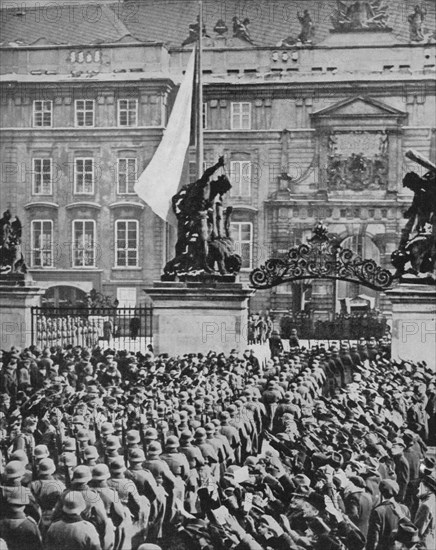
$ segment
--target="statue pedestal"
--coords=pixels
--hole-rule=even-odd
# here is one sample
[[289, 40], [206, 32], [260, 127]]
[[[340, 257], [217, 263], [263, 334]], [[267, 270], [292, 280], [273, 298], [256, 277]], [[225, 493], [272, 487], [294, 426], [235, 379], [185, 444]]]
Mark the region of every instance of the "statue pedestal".
[[212, 282], [154, 282], [153, 287], [145, 289], [146, 294], [153, 300], [153, 343], [156, 353], [167, 353], [171, 356], [202, 352], [206, 353], [211, 350], [228, 354], [233, 349], [243, 351], [247, 347], [248, 299], [255, 291], [239, 283]]
[[436, 347], [436, 286], [416, 284], [400, 284], [399, 286], [386, 292], [392, 304], [392, 358], [419, 361], [425, 360], [429, 366], [435, 369]]
[[40, 305], [40, 297], [45, 292], [35, 285], [29, 276], [17, 275], [6, 275], [0, 277], [0, 308], [1, 312], [0, 316], [1, 320], [0, 327], [0, 344], [1, 348], [7, 350], [14, 345], [21, 348], [30, 346], [32, 342], [32, 328], [31, 307]]

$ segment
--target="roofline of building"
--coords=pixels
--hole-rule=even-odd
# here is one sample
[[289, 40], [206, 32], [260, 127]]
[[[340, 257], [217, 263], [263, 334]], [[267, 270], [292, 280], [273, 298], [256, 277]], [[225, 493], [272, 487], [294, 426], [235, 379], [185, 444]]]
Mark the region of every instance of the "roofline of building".
[[[412, 48], [425, 48], [436, 47], [436, 42], [426, 43], [420, 43], [400, 42], [396, 43], [388, 44], [366, 44], [332, 45], [324, 45], [321, 43], [313, 45], [297, 46], [281, 46], [277, 45], [265, 46], [258, 46], [252, 45], [245, 47], [211, 47], [203, 46], [203, 52], [212, 51], [261, 51], [259, 50], [270, 51], [284, 50], [291, 51], [318, 50], [341, 50], [364, 49], [391, 49], [396, 47], [409, 49]], [[167, 48], [170, 53], [189, 53], [191, 50], [177, 46], [173, 46]]]
[[[419, 43], [399, 42], [391, 44], [362, 44], [340, 45], [323, 45], [322, 43], [314, 45], [293, 47], [276, 45], [266, 46], [265, 45], [259, 46], [251, 45], [244, 47], [203, 47], [204, 52], [211, 51], [215, 52], [226, 51], [267, 51], [286, 50], [290, 51], [319, 50], [341, 50], [364, 49], [379, 49], [404, 48], [408, 49], [413, 48], [422, 48], [427, 49], [432, 47], [436, 47], [436, 42], [426, 43]], [[136, 39], [131, 42], [89, 43], [65, 44], [26, 44], [13, 46], [5, 45], [0, 45], [0, 50], [36, 50], [51, 49], [92, 48], [133, 47], [163, 47], [171, 53], [191, 53], [190, 49], [183, 48], [179, 46], [170, 46], [168, 42], [162, 41], [142, 42]]]
[[138, 40], [131, 42], [122, 42], [98, 43], [91, 44], [87, 43], [69, 44], [26, 44], [13, 46], [7, 45], [0, 45], [0, 50], [11, 50], [16, 51], [54, 49], [67, 49], [71, 50], [71, 48], [114, 48], [112, 47], [121, 48], [130, 47], [134, 46], [143, 48], [144, 47], [163, 47], [169, 51], [169, 50], [165, 42], [142, 42]]

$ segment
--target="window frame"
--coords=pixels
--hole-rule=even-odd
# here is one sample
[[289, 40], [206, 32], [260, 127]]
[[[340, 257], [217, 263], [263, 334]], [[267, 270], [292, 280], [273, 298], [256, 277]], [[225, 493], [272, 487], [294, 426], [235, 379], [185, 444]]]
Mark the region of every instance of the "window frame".
[[[117, 104], [117, 126], [122, 128], [137, 127], [138, 125], [138, 99], [119, 98]], [[120, 119], [122, 110], [126, 110], [126, 109], [121, 109], [121, 105], [120, 105], [122, 101], [126, 101], [128, 102], [132, 101], [135, 102], [135, 120], [134, 124], [121, 124], [121, 123]], [[129, 110], [130, 109], [127, 109], [128, 114]]]
[[[76, 99], [75, 102], [74, 118], [75, 128], [91, 128], [95, 127], [95, 100], [91, 99]], [[86, 107], [86, 102], [92, 102], [92, 125], [86, 124], [82, 124], [82, 125], [78, 123], [78, 112], [79, 114], [78, 103], [82, 101], [85, 105], [82, 110], [84, 117], [84, 121], [86, 121], [86, 114], [89, 110]]]
[[[72, 268], [77, 269], [92, 269], [96, 267], [96, 220], [79, 218], [72, 220]], [[81, 223], [84, 229], [86, 223], [91, 223], [93, 228], [93, 246], [92, 251], [93, 255], [92, 257], [93, 261], [92, 265], [83, 265], [83, 260], [81, 265], [76, 265], [75, 260], [76, 251], [75, 240], [75, 227], [76, 223]], [[84, 255], [87, 249], [83, 247], [82, 256], [82, 260], [84, 259]], [[82, 241], [83, 237], [86, 233], [84, 230], [82, 233]]]
[[207, 102], [203, 102], [202, 113], [202, 118], [203, 130], [207, 130], [208, 128], [208, 104]]
[[[254, 241], [253, 236], [254, 232], [253, 223], [250, 221], [232, 221], [230, 225], [231, 227], [231, 235], [233, 232], [233, 227], [238, 225], [238, 237], [242, 236], [241, 235], [241, 225], [248, 225], [250, 228], [250, 241], [242, 240], [239, 238], [234, 240], [236, 252], [240, 255], [243, 263], [242, 248], [242, 244], [249, 244], [249, 266], [245, 267], [241, 267], [241, 271], [249, 271], [253, 269], [253, 251]], [[238, 250], [237, 242], [240, 245]]]
[[[114, 240], [115, 246], [114, 269], [136, 269], [141, 266], [139, 266], [139, 224], [138, 220], [129, 218], [123, 218], [115, 220], [115, 233]], [[131, 222], [135, 225], [136, 239], [136, 248], [128, 248], [128, 226]], [[126, 224], [125, 248], [118, 248], [118, 236], [119, 226], [122, 222]], [[135, 265], [128, 265], [128, 253], [133, 250], [134, 250], [136, 254], [136, 261]], [[118, 253], [119, 249], [125, 252], [125, 261], [124, 265], [119, 263]]]
[[[76, 195], [95, 195], [95, 159], [92, 157], [74, 157], [74, 188], [73, 193]], [[79, 191], [77, 187], [77, 177], [78, 173], [77, 162], [82, 161], [85, 167], [85, 161], [89, 160], [92, 162], [92, 191]], [[85, 177], [86, 171], [84, 170], [82, 175]], [[82, 180], [82, 184], [84, 183]]]
[[[231, 198], [251, 198], [252, 194], [252, 164], [251, 160], [230, 160], [230, 179], [232, 186], [230, 193]], [[243, 165], [245, 164], [249, 166], [248, 183], [248, 194], [242, 194], [243, 184], [243, 174], [244, 170]], [[235, 171], [232, 167], [237, 164], [241, 167], [238, 169], [239, 177], [239, 191], [237, 194], [235, 191], [234, 179]]]
[[[32, 268], [54, 268], [54, 241], [53, 220], [49, 219], [36, 219], [31, 221], [31, 264]], [[46, 252], [44, 248], [37, 248], [34, 246], [35, 230], [35, 226], [37, 223], [41, 224], [41, 235], [44, 235], [43, 228], [43, 223], [50, 223], [50, 249]], [[41, 265], [35, 265], [35, 252], [39, 252], [41, 255]], [[45, 264], [44, 259], [44, 252], [49, 253], [50, 259], [50, 263]]]
[[[33, 100], [32, 119], [32, 127], [37, 128], [49, 128], [53, 127], [53, 100]], [[50, 112], [50, 124], [44, 124], [44, 113]], [[36, 115], [40, 113], [42, 117], [41, 120], [42, 124], [36, 124]], [[39, 102], [42, 106], [41, 112], [36, 110], [36, 106]], [[50, 104], [50, 110], [44, 110], [44, 104]]]
[[[117, 160], [117, 195], [137, 195], [132, 187], [131, 193], [129, 190], [128, 177], [129, 171], [128, 167], [129, 161], [133, 160], [135, 164], [135, 170], [134, 172], [135, 176], [133, 186], [133, 188], [135, 184], [138, 176], [138, 161], [137, 157], [118, 157]], [[126, 191], [124, 192], [120, 191], [120, 161], [126, 161], [126, 173], [125, 171], [126, 179]]]
[[[252, 129], [252, 106], [251, 102], [231, 102], [231, 111], [230, 115], [231, 129], [232, 130], [244, 131]], [[243, 127], [243, 108], [244, 104], [249, 106], [248, 111], [248, 127], [246, 128]], [[239, 125], [235, 125], [235, 117], [239, 115]], [[240, 113], [235, 113], [236, 105], [240, 108]]]
[[[32, 195], [41, 196], [49, 196], [53, 194], [53, 159], [50, 157], [32, 157]], [[43, 167], [44, 161], [48, 161], [50, 165], [49, 188], [49, 192], [40, 191], [42, 192], [37, 192], [36, 187], [36, 176], [38, 172], [41, 176], [41, 188], [43, 188], [42, 178], [44, 171], [42, 168], [39, 172], [36, 169], [35, 164], [37, 161], [41, 161], [41, 168]]]

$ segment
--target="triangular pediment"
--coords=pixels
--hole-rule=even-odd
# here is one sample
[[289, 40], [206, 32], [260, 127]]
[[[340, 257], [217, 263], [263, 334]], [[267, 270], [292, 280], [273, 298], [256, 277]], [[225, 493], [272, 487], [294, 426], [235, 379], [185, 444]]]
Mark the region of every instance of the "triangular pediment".
[[356, 97], [350, 98], [323, 109], [312, 114], [312, 117], [321, 117], [326, 118], [366, 116], [367, 117], [391, 117], [406, 116], [408, 114], [384, 103], [368, 97], [360, 96]]

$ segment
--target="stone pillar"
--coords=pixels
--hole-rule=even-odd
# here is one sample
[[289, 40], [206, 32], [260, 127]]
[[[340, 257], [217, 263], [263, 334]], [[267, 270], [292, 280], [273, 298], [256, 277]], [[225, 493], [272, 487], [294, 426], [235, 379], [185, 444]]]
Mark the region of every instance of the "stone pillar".
[[153, 287], [145, 289], [146, 294], [153, 300], [153, 343], [156, 353], [167, 353], [171, 356], [182, 355], [186, 353], [206, 353], [211, 350], [228, 354], [233, 349], [243, 352], [247, 345], [248, 299], [254, 294], [253, 290], [240, 283], [202, 282], [154, 282]]
[[14, 346], [22, 348], [27, 347], [32, 344], [32, 324], [31, 307], [40, 306], [40, 298], [45, 291], [34, 285], [33, 281], [24, 280], [23, 284], [17, 284], [2, 278], [0, 281], [0, 308], [1, 312], [0, 316], [1, 320], [0, 327], [0, 345], [2, 349], [7, 350]]
[[430, 285], [410, 284], [400, 284], [399, 286], [386, 292], [392, 304], [392, 358], [419, 361], [425, 360], [429, 366], [435, 369], [436, 347], [436, 287]]

